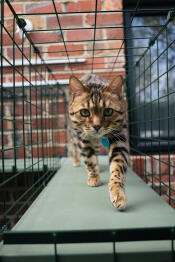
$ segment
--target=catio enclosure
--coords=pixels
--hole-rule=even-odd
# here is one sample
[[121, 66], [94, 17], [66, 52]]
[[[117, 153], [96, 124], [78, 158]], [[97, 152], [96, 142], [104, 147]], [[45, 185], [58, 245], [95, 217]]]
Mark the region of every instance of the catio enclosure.
[[[0, 256], [3, 261], [70, 261], [74, 260], [111, 261], [160, 261], [175, 261], [174, 241], [175, 237], [175, 159], [175, 8], [174, 1], [145, 1], [118, 0], [34, 1], [17, 1], [1, 0], [1, 30], [0, 37], [1, 51], [0, 130], [0, 239]], [[127, 176], [127, 184], [128, 206], [125, 212], [119, 212], [110, 205], [107, 194], [108, 168], [106, 151], [102, 146], [100, 160], [102, 172], [103, 185], [96, 189], [89, 189], [85, 184], [84, 168], [73, 169], [70, 158], [69, 140], [67, 134], [67, 104], [69, 100], [68, 78], [74, 73], [78, 78], [87, 73], [94, 73], [110, 80], [118, 74], [122, 74], [124, 78], [125, 105], [129, 120], [129, 131], [131, 158], [131, 163]]]

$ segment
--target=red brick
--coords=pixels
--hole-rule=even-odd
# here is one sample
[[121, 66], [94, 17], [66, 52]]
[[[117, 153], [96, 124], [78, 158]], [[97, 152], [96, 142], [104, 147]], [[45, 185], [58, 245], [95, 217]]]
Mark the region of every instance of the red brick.
[[34, 32], [30, 33], [31, 40], [35, 43], [39, 42], [43, 43], [48, 42], [58, 42], [62, 41], [62, 38], [59, 32], [53, 32], [49, 33], [43, 32], [44, 33], [38, 32]]
[[[48, 53], [48, 56], [54, 57], [67, 56], [66, 53], [64, 46], [65, 45], [53, 45], [48, 47], [48, 52], [54, 52], [52, 53]], [[84, 45], [80, 45], [76, 44], [78, 45], [66, 45], [69, 56], [73, 56], [82, 55], [84, 53], [83, 46]], [[74, 52], [68, 52], [70, 51], [76, 51]], [[78, 51], [79, 50], [81, 51]]]
[[[17, 147], [16, 153], [16, 157], [19, 159], [23, 159], [24, 157], [24, 148], [22, 147], [18, 148]], [[27, 154], [26, 155], [27, 157]]]
[[23, 130], [23, 123], [22, 118], [20, 119], [17, 120], [19, 121], [16, 121], [15, 128], [16, 126], [16, 130]]
[[60, 144], [66, 143], [67, 139], [67, 132], [65, 131], [55, 131], [57, 132], [53, 132], [53, 143], [62, 143]]
[[[13, 41], [12, 40], [8, 34], [3, 34], [3, 46], [12, 46], [13, 45]], [[15, 38], [16, 39], [14, 39], [16, 43], [16, 44], [20, 45], [22, 42], [22, 41], [16, 33]]]
[[[13, 68], [11, 67], [4, 67], [3, 70], [3, 74], [12, 74], [13, 72]], [[4, 84], [5, 83], [5, 79], [3, 79]]]
[[169, 181], [169, 175], [165, 175], [165, 174], [162, 175], [161, 173], [160, 177], [158, 172], [156, 176], [158, 178], [156, 179], [163, 181], [161, 182], [165, 182], [165, 183]]
[[28, 105], [26, 104], [24, 104], [24, 109], [22, 104], [16, 104], [15, 107], [15, 116], [23, 116], [23, 109], [24, 111], [24, 115], [26, 115], [29, 111], [28, 109], [27, 111]]
[[[104, 30], [100, 29], [96, 29], [95, 38], [95, 40], [103, 40], [104, 39], [103, 34]], [[94, 32], [93, 30], [93, 34], [92, 41], [94, 38]]]
[[[59, 20], [60, 22], [61, 27], [67, 27], [82, 26], [82, 16], [78, 15], [63, 15], [65, 16], [60, 16]], [[48, 17], [46, 21], [48, 22], [46, 22], [47, 24], [47, 28], [58, 28], [58, 30], [60, 29], [58, 24], [57, 17]]]
[[[55, 74], [55, 78], [56, 80], [69, 79], [69, 78], [72, 74], [70, 71], [65, 74], [60, 73], [62, 74], [55, 73], [54, 76]], [[76, 73], [76, 77], [79, 78], [80, 78], [85, 74], [81, 73]]]
[[[124, 45], [122, 40], [117, 40], [119, 41], [107, 41], [106, 46], [107, 49], [110, 49], [104, 52], [109, 53], [113, 53], [117, 54], [119, 51], [120, 48], [120, 53], [122, 53], [123, 55], [124, 51]], [[109, 50], [111, 49], [116, 49], [114, 50]]]
[[69, 65], [68, 66], [67, 72], [68, 70], [69, 72], [71, 68], [74, 70], [86, 70], [91, 69], [91, 64], [86, 62], [87, 63], [75, 64], [77, 63]]
[[32, 128], [34, 129], [38, 129], [36, 128], [41, 129], [41, 128], [45, 129], [49, 129], [51, 128], [53, 129], [58, 128], [60, 127], [59, 123], [59, 119], [58, 117], [56, 118], [45, 118], [45, 117], [41, 120], [42, 119], [38, 117], [38, 119], [34, 119], [32, 122]]
[[[70, 12], [76, 12], [91, 11], [95, 11], [95, 2], [97, 1], [93, 0], [89, 1], [90, 0], [86, 0], [84, 1], [80, 1], [77, 3], [72, 2], [68, 2], [67, 7], [67, 11]], [[101, 9], [101, 0], [98, 0], [98, 4], [97, 9], [99, 12]]]
[[[72, 64], [71, 67], [73, 70], [84, 70], [91, 69], [92, 65], [92, 58], [87, 58], [85, 63], [81, 64]], [[100, 58], [94, 58], [93, 64], [94, 64], [93, 68], [95, 69], [104, 68], [104, 58], [102, 57], [98, 57]]]
[[[55, 12], [55, 10], [53, 4], [48, 2], [44, 2], [46, 3], [38, 3], [30, 4], [26, 5], [26, 12], [35, 13], [50, 13]], [[57, 12], [61, 12], [62, 11], [61, 4], [55, 1], [56, 8]]]
[[[13, 122], [11, 121], [7, 121], [9, 120], [5, 121], [4, 119], [4, 130], [7, 131], [12, 131], [14, 128]], [[9, 118], [12, 119], [12, 117]]]
[[37, 88], [33, 87], [31, 90], [31, 99], [35, 105], [36, 101], [37, 98], [38, 107], [39, 105], [40, 107], [40, 104], [41, 92], [39, 88]]
[[164, 155], [160, 156], [160, 161], [163, 161], [159, 163], [160, 165], [160, 170], [161, 174], [169, 174], [170, 172], [169, 173], [170, 169], [169, 171], [169, 165], [172, 163], [169, 163], [170, 159], [168, 156], [169, 155]]
[[171, 174], [171, 182], [175, 182], [175, 175], [173, 174]]
[[118, 56], [120, 57], [117, 57], [117, 53], [118, 54], [116, 51], [116, 55], [113, 57], [111, 57], [105, 58], [105, 62], [107, 63], [106, 66], [106, 68], [114, 68], [116, 69], [121, 68], [119, 69], [123, 68], [124, 71], [125, 65], [125, 57], [121, 56], [123, 57]]
[[8, 18], [10, 19], [6, 18], [4, 22], [4, 25], [8, 32], [12, 35], [13, 33], [13, 28], [15, 28], [15, 32], [17, 27], [15, 22], [14, 26], [13, 24], [15, 20], [12, 18]]
[[4, 159], [14, 159], [14, 150], [13, 149], [9, 149], [11, 150], [4, 151]]
[[154, 157], [148, 157], [150, 156], [146, 157], [146, 165], [145, 170], [146, 174], [155, 174], [156, 172], [156, 161]]
[[[15, 82], [22, 82], [23, 77], [21, 75], [17, 74], [17, 73], [16, 71], [15, 78]], [[9, 82], [13, 82], [13, 76], [9, 76], [8, 79]], [[25, 77], [27, 77], [26, 74]]]
[[[20, 3], [14, 3], [10, 2], [12, 6], [16, 13], [21, 13], [22, 11], [22, 6], [24, 6]], [[4, 6], [4, 15], [5, 17], [10, 16], [12, 16], [13, 15], [8, 5], [5, 3]]]
[[171, 155], [171, 159], [172, 167], [171, 166], [172, 170], [171, 172], [174, 176], [175, 174], [175, 155], [173, 155], [175, 154]]
[[62, 146], [52, 146], [54, 147], [44, 146], [42, 149], [42, 146], [36, 147], [35, 146], [32, 148], [33, 154], [33, 158], [38, 157], [38, 153], [39, 155], [39, 157], [58, 157], [60, 155], [65, 156], [66, 154], [66, 147]]
[[[116, 78], [116, 72], [113, 72], [109, 74], [109, 72], [97, 72], [96, 75], [98, 75], [108, 80], [112, 80], [115, 76]], [[125, 77], [125, 72], [123, 71], [119, 71], [118, 70], [117, 75], [123, 75], [121, 76]]]
[[122, 8], [122, 0], [105, 0], [104, 3], [104, 8], [107, 10], [121, 10]]
[[61, 129], [65, 128], [67, 124], [65, 116], [58, 116], [58, 122], [57, 127]]
[[109, 28], [104, 30], [106, 30], [106, 33], [107, 39], [123, 39], [124, 35], [124, 32], [122, 28]]
[[43, 113], [43, 117], [45, 113], [45, 103], [43, 100], [44, 107], [42, 104], [42, 107], [40, 101], [37, 101], [37, 107], [35, 104], [36, 101], [34, 101], [31, 106], [31, 109], [29, 104], [28, 110], [28, 114], [30, 114], [35, 117], [39, 118], [41, 115], [41, 113]]
[[[41, 132], [41, 130], [39, 130], [35, 133], [32, 133], [32, 143], [33, 145], [44, 144], [48, 142], [49, 140], [49, 132]], [[31, 142], [31, 136], [29, 136], [29, 145]]]
[[43, 29], [43, 20], [44, 16], [34, 15], [36, 16], [31, 16], [27, 18], [32, 24], [33, 25], [33, 29], [36, 29], [34, 30], [39, 29]]
[[144, 168], [145, 166], [145, 158], [140, 156], [136, 157], [132, 157], [132, 165], [133, 171], [139, 175], [139, 176], [143, 176], [143, 175], [145, 172]]
[[[60, 72], [63, 71], [61, 72], [65, 71], [63, 72], [67, 71], [65, 70], [66, 64], [61, 65], [63, 64], [58, 64], [56, 65], [50, 65], [50, 69], [54, 72], [55, 75], [55, 72]], [[66, 59], [68, 58], [66, 57], [65, 57]], [[54, 79], [53, 77], [52, 79]]]
[[[3, 135], [3, 140], [4, 146], [5, 148], [8, 144], [9, 139], [8, 138], [9, 135]], [[2, 141], [2, 137], [0, 133], [0, 141]]]
[[[21, 51], [17, 48], [15, 48], [15, 59], [22, 59], [22, 55]], [[12, 60], [13, 58], [13, 48], [11, 47], [9, 48], [7, 48], [7, 57]], [[26, 49], [23, 49], [24, 53], [27, 52], [28, 48], [24, 48]]]
[[66, 39], [69, 41], [75, 41], [90, 40], [93, 38], [93, 30], [87, 29], [83, 29], [81, 30], [77, 30], [71, 31], [71, 30], [66, 32], [66, 37], [67, 35]]
[[67, 104], [66, 102], [59, 102], [58, 105], [58, 113], [60, 114], [64, 114], [66, 112]]
[[[94, 69], [103, 68], [104, 68], [104, 58], [102, 57], [98, 57], [100, 58], [94, 58], [93, 62], [94, 64]], [[92, 59], [87, 59], [87, 63], [91, 63], [92, 61]]]
[[171, 186], [171, 196], [173, 196], [174, 198], [175, 194], [175, 184], [174, 184], [172, 185]]
[[[102, 13], [104, 14], [98, 14], [97, 16], [96, 25], [98, 26], [108, 26], [112, 25], [110, 26], [120, 25], [124, 22], [123, 21], [122, 13], [106, 13], [108, 14]], [[92, 26], [94, 26], [95, 24], [95, 16], [94, 14], [90, 14], [88, 15], [87, 15], [86, 19], [86, 23]]]

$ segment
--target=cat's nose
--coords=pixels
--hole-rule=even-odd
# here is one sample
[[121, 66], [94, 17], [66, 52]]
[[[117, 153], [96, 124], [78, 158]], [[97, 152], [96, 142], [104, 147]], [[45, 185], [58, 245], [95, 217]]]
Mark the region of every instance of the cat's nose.
[[101, 127], [100, 125], [94, 125], [93, 128], [98, 132]]

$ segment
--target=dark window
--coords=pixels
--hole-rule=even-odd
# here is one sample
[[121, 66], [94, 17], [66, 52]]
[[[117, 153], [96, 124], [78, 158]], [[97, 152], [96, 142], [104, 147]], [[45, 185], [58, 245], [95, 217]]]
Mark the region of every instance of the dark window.
[[[166, 23], [168, 11], [172, 8], [172, 5], [168, 6], [164, 6], [164, 9], [160, 10], [163, 6], [162, 2], [156, 7], [154, 2], [153, 10], [149, 5], [149, 11], [144, 3], [146, 1], [141, 1], [142, 4], [135, 13], [134, 0], [132, 5], [131, 1], [124, 1], [124, 6], [126, 10], [131, 9], [131, 12], [125, 12], [125, 26], [130, 26], [132, 17], [134, 16], [131, 28], [125, 28], [126, 48], [127, 66], [129, 101], [130, 130], [131, 138], [131, 146], [135, 150], [131, 153], [139, 153], [140, 151], [153, 152], [151, 153], [160, 152], [175, 151], [175, 39], [175, 20], [170, 22], [157, 38], [155, 38]], [[153, 39], [153, 44], [149, 50], [148, 48], [149, 44]]]

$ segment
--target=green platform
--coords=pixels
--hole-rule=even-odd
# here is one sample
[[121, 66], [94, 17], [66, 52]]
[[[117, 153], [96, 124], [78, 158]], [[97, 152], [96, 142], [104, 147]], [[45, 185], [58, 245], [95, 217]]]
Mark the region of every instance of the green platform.
[[[13, 231], [64, 230], [120, 229], [160, 227], [175, 226], [175, 211], [167, 204], [147, 185], [136, 175], [129, 169], [127, 176], [127, 192], [128, 202], [126, 211], [120, 212], [112, 206], [109, 199], [108, 190], [108, 182], [109, 174], [107, 157], [100, 157], [99, 161], [102, 170], [101, 174], [102, 186], [95, 188], [91, 188], [86, 185], [87, 175], [84, 166], [77, 168], [72, 168], [71, 159], [61, 159], [62, 166], [56, 174], [15, 227]], [[150, 261], [158, 262], [171, 261], [171, 241], [146, 241], [144, 242], [132, 242], [116, 243], [117, 261], [125, 262]], [[99, 261], [101, 262], [106, 261], [113, 262], [112, 249], [112, 243], [94, 243], [92, 244], [62, 244], [58, 246], [59, 261], [88, 261], [92, 262]], [[0, 247], [1, 261], [18, 261], [22, 262], [29, 261], [40, 261], [47, 262], [54, 261], [54, 249], [53, 245], [41, 245], [5, 245]]]

